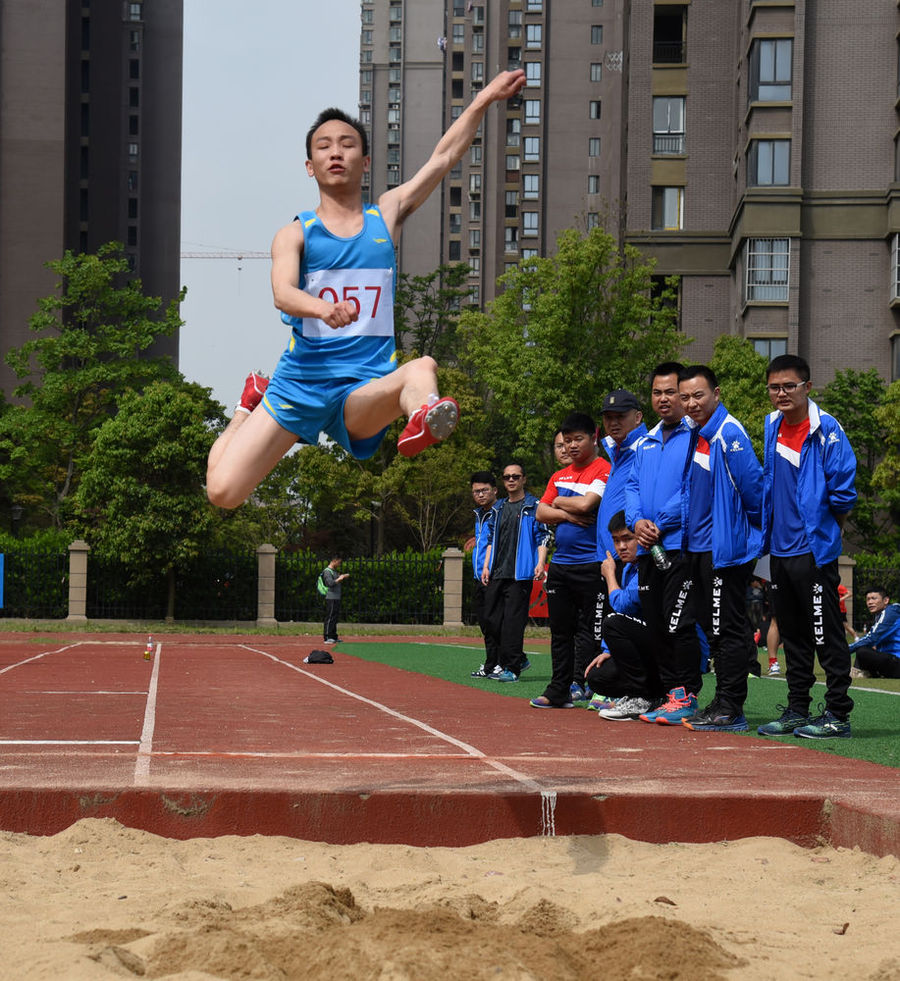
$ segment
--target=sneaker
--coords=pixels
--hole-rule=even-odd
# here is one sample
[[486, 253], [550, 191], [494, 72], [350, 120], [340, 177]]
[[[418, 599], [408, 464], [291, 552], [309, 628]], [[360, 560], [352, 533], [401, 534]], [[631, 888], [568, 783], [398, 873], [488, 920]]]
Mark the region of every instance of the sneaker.
[[574, 704], [570, 701], [565, 702], [558, 704], [551, 703], [546, 697], [542, 695], [530, 700], [530, 706], [539, 709], [570, 709], [574, 708]]
[[485, 670], [485, 665], [481, 664], [477, 670], [471, 672], [470, 676], [474, 678], [483, 678], [488, 676]]
[[852, 734], [849, 719], [840, 719], [828, 710], [825, 713], [809, 720], [807, 724], [794, 729], [794, 736], [802, 738], [817, 739], [840, 738], [850, 738]]
[[427, 447], [448, 437], [455, 430], [459, 416], [459, 407], [457, 402], [449, 397], [443, 397], [431, 405], [424, 404], [410, 416], [409, 420], [398, 440], [398, 452], [405, 457], [413, 457]]
[[616, 704], [616, 700], [595, 693], [591, 698], [587, 708], [590, 710], [598, 711], [601, 709], [606, 709], [611, 708]]
[[696, 714], [698, 706], [696, 695], [687, 693], [683, 686], [670, 691], [665, 702], [656, 709], [640, 714], [641, 721], [666, 725], [680, 725], [681, 720]]
[[527, 657], [526, 657], [523, 662], [520, 668], [520, 674], [527, 670], [531, 668], [531, 663]]
[[863, 679], [870, 678], [873, 676], [867, 671], [853, 666], [850, 670], [850, 677], [856, 679]]
[[719, 704], [714, 700], [707, 708], [687, 718], [682, 719], [682, 725], [693, 731], [724, 731], [743, 732], [749, 730], [749, 726], [743, 713], [731, 711], [726, 706]]
[[268, 377], [261, 373], [251, 371], [246, 380], [236, 411], [251, 412], [255, 409], [261, 400], [269, 383]]
[[330, 639], [325, 639], [323, 642], [324, 645], [332, 645], [338, 642], [338, 638], [328, 638]]
[[599, 716], [611, 720], [637, 720], [640, 715], [649, 711], [654, 707], [654, 703], [647, 699], [636, 696], [625, 696], [617, 701], [614, 706], [598, 710]]
[[492, 680], [496, 680], [503, 670], [499, 664], [494, 666], [487, 676]]
[[500, 674], [492, 675], [492, 680], [500, 682], [516, 682], [519, 680], [517, 675], [511, 670], [506, 669], [499, 672]]
[[573, 683], [570, 687], [570, 697], [572, 702], [584, 701], [588, 700], [583, 687], [577, 683]]
[[781, 704], [775, 707], [782, 710], [782, 714], [778, 719], [760, 726], [756, 729], [759, 735], [789, 735], [799, 728], [808, 724], [810, 720], [808, 716], [789, 709]]
[[780, 663], [776, 660], [770, 662], [767, 673], [769, 677], [777, 676], [781, 675]]

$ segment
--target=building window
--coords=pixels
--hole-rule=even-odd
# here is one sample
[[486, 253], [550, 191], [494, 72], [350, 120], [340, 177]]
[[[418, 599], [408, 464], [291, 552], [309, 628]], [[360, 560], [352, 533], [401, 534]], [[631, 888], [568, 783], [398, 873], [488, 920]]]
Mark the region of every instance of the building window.
[[530, 12], [541, 12], [543, 9], [543, 0], [527, 0], [526, 9]]
[[137, 219], [138, 215], [138, 202], [137, 198], [131, 197], [128, 200], [128, 219]]
[[455, 100], [462, 100], [464, 93], [464, 84], [463, 79], [452, 79], [451, 84], [451, 98]]
[[370, 29], [365, 29], [361, 31], [361, 44], [367, 45], [371, 45], [373, 42], [373, 31]]
[[588, 175], [588, 194], [596, 194], [600, 193], [600, 179], [599, 175]]
[[469, 256], [468, 261], [471, 276], [476, 276], [480, 274], [480, 256]]
[[462, 17], [465, 15], [466, 7], [466, 0], [453, 0], [453, 17]]
[[476, 199], [469, 202], [469, 221], [481, 221], [481, 201]]
[[601, 152], [601, 139], [598, 137], [591, 137], [588, 142], [588, 153], [589, 157], [599, 157]]
[[603, 29], [602, 25], [591, 25], [591, 45], [601, 45], [603, 42]]
[[750, 72], [749, 97], [751, 101], [789, 101], [791, 97], [792, 53], [792, 39], [759, 39], [754, 41], [751, 49], [749, 62]]
[[451, 213], [449, 216], [449, 222], [448, 224], [449, 234], [453, 235], [457, 235], [461, 233], [461, 215], [458, 213]]
[[401, 83], [402, 79], [402, 70], [398, 68], [389, 68], [388, 77], [389, 83]]
[[790, 183], [790, 140], [755, 140], [751, 142], [748, 157], [748, 184], [756, 186], [768, 186], [772, 185], [785, 186]]
[[756, 352], [764, 357], [768, 363], [774, 358], [782, 355], [787, 354], [787, 338], [781, 337], [757, 337], [755, 338], [748, 338], [751, 342]]
[[600, 217], [598, 212], [588, 212], [587, 215], [586, 225], [588, 230], [599, 227], [600, 223]]
[[504, 230], [504, 251], [508, 253], [518, 251], [518, 229], [515, 227], [507, 226]]
[[516, 46], [511, 46], [507, 48], [508, 55], [507, 70], [511, 71], [515, 71], [521, 68], [521, 48]]
[[128, 156], [131, 161], [135, 161], [138, 157], [139, 149], [137, 142], [130, 142], [128, 145]]
[[687, 7], [682, 5], [665, 5], [661, 4], [654, 7], [653, 37], [653, 62], [664, 64], [684, 64], [686, 60], [685, 31]]
[[506, 146], [519, 146], [521, 141], [521, 129], [522, 121], [519, 117], [507, 118], [506, 125]]
[[654, 97], [653, 102], [653, 153], [658, 154], [683, 154], [685, 150], [685, 99], [681, 96], [674, 97]]
[[127, 177], [127, 189], [130, 191], [138, 191], [138, 175], [137, 171], [129, 171]]
[[507, 190], [505, 193], [505, 218], [510, 219], [514, 219], [518, 217], [518, 192], [514, 190]]
[[388, 36], [389, 42], [402, 42], [403, 39], [402, 26], [390, 26]]
[[460, 46], [464, 45], [465, 39], [465, 24], [454, 24], [452, 27], [452, 44], [455, 46]]
[[470, 164], [474, 166], [479, 166], [482, 162], [482, 146], [479, 144], [475, 144], [470, 147]]
[[523, 15], [521, 10], [514, 10], [510, 9], [508, 13], [508, 38], [517, 38], [521, 37], [522, 31]]
[[590, 82], [600, 82], [602, 79], [602, 63], [590, 63]]
[[534, 200], [539, 198], [539, 175], [535, 174], [525, 174], [523, 177], [523, 198], [527, 200]]
[[459, 261], [461, 257], [461, 244], [459, 240], [449, 240], [449, 246], [448, 257], [450, 261]]
[[538, 212], [523, 212], [523, 237], [536, 237], [538, 234], [538, 228], [539, 216]]
[[900, 233], [896, 233], [892, 236], [891, 245], [891, 290], [890, 299], [893, 301], [900, 299]]
[[668, 231], [681, 230], [683, 226], [684, 187], [652, 187], [651, 216], [651, 230]]
[[370, 8], [363, 8], [361, 12], [361, 22], [364, 24], [372, 24], [374, 21], [374, 11]]
[[520, 168], [520, 157], [517, 155], [507, 154], [505, 158], [506, 163], [505, 165], [507, 171], [518, 171]]
[[402, 53], [399, 45], [393, 45], [389, 47], [389, 62], [394, 63], [399, 63], [402, 59]]
[[528, 49], [540, 49], [542, 44], [542, 24], [526, 24], [526, 40], [525, 47]]
[[589, 103], [589, 118], [594, 119], [601, 119], [601, 114], [602, 104], [600, 100], [591, 100]]
[[539, 100], [525, 100], [524, 106], [525, 116], [524, 122], [528, 125], [533, 125], [540, 124], [540, 120], [541, 104]]
[[373, 53], [370, 49], [365, 49], [360, 51], [360, 60], [361, 64], [367, 64], [372, 63], [373, 59]]
[[790, 239], [781, 239], [748, 239], [746, 246], [746, 282], [745, 299], [746, 303], [759, 302], [788, 302]]
[[400, 171], [399, 167], [387, 167], [387, 183], [389, 187], [397, 186], [400, 182]]
[[482, 29], [474, 29], [472, 36], [472, 51], [479, 54], [484, 52], [484, 33]]
[[472, 7], [469, 3], [471, 9], [473, 25], [484, 25], [485, 21], [484, 10], [484, 6], [476, 6]]
[[139, 117], [136, 115], [130, 115], [128, 119], [128, 127], [129, 135], [134, 136], [139, 135]]
[[142, 21], [142, 11], [143, 3], [141, 2], [128, 3], [129, 21]]
[[469, 179], [469, 193], [472, 195], [480, 195], [481, 191], [482, 178], [480, 173], [476, 173], [474, 174], [470, 174]]
[[137, 227], [133, 225], [129, 225], [127, 228], [127, 245], [130, 247], [136, 247], [138, 243]]
[[526, 87], [539, 87], [541, 84], [541, 72], [542, 66], [540, 62], [525, 62], [526, 80]]
[[603, 0], [592, 0], [592, 6], [595, 7], [602, 7], [603, 5]]
[[525, 137], [523, 141], [523, 158], [525, 162], [536, 162], [540, 160], [540, 137]]
[[129, 33], [129, 50], [132, 52], [139, 52], [141, 45], [141, 32], [138, 30], [131, 30]]
[[392, 4], [389, 8], [389, 21], [392, 23], [399, 23], [402, 19], [402, 6], [398, 4]]
[[469, 229], [469, 249], [480, 249], [481, 243], [481, 229], [477, 228]]
[[139, 59], [129, 59], [129, 79], [135, 80], [140, 78], [140, 63]]
[[401, 99], [401, 90], [399, 86], [393, 85], [395, 86], [389, 86], [388, 93], [388, 102], [399, 105]]
[[450, 187], [449, 195], [450, 207], [461, 207], [461, 186], [455, 185]]

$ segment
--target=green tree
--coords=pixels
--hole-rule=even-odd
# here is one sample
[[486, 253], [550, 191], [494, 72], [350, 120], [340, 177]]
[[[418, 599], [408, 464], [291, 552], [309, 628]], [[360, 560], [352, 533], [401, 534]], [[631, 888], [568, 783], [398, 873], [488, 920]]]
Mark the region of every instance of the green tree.
[[719, 380], [721, 399], [733, 416], [743, 424], [753, 444], [758, 457], [762, 460], [765, 418], [773, 409], [766, 390], [766, 358], [756, 351], [749, 340], [731, 335], [722, 335], [716, 340], [710, 365]]
[[872, 472], [872, 489], [879, 493], [886, 513], [878, 544], [881, 551], [900, 553], [900, 485], [900, 420], [900, 382], [894, 382], [885, 391], [882, 402], [875, 410], [875, 417], [884, 434], [883, 455]]
[[443, 265], [429, 274], [416, 276], [400, 272], [395, 299], [395, 330], [400, 350], [417, 352], [421, 356], [429, 355], [439, 360], [455, 360], [457, 352], [456, 331], [460, 308], [470, 293], [468, 282], [470, 270], [466, 262], [452, 265]]
[[548, 443], [558, 422], [573, 409], [597, 413], [607, 390], [623, 387], [644, 391], [650, 370], [656, 363], [673, 358], [688, 339], [678, 332], [670, 289], [657, 296], [650, 295], [653, 264], [630, 245], [620, 252], [613, 237], [597, 226], [584, 235], [570, 228], [559, 235], [555, 256], [523, 260], [500, 279], [502, 291], [484, 313], [467, 309], [459, 319], [466, 360], [488, 392], [485, 409], [506, 419], [517, 443], [508, 448], [511, 453], [527, 455]]
[[168, 617], [173, 618], [175, 570], [186, 560], [196, 557], [208, 543], [219, 514], [207, 501], [204, 488], [207, 456], [215, 436], [214, 427], [222, 421], [221, 406], [210, 397], [210, 390], [197, 385], [156, 382], [147, 387], [143, 393], [128, 393], [120, 399], [117, 414], [104, 422], [97, 433], [74, 498], [79, 531], [100, 555], [116, 556], [132, 569], [134, 581], [163, 570], [169, 575]]
[[[875, 369], [860, 371], [851, 369], [836, 372], [835, 378], [814, 396], [815, 400], [841, 423], [857, 458], [856, 487], [859, 499], [847, 521], [856, 547], [873, 552], [898, 549], [897, 520], [900, 516], [900, 491], [873, 481], [879, 461], [891, 453], [889, 436], [891, 412], [887, 397], [887, 384]], [[889, 462], [881, 472], [886, 479], [890, 467]]]
[[158, 336], [172, 334], [181, 324], [177, 307], [184, 293], [163, 308], [159, 297], [144, 296], [140, 279], [126, 279], [128, 264], [119, 244], [109, 243], [93, 254], [66, 253], [62, 259], [47, 264], [60, 278], [57, 292], [38, 301], [38, 311], [28, 322], [35, 337], [7, 354], [6, 360], [23, 382], [13, 393], [25, 402], [11, 406], [0, 417], [0, 479], [11, 489], [19, 503], [45, 511], [54, 526], [64, 524], [66, 504], [77, 487], [80, 471], [98, 428], [114, 413], [119, 396], [128, 389], [139, 390], [154, 379], [176, 379], [177, 372], [169, 359], [147, 357], [144, 353]]

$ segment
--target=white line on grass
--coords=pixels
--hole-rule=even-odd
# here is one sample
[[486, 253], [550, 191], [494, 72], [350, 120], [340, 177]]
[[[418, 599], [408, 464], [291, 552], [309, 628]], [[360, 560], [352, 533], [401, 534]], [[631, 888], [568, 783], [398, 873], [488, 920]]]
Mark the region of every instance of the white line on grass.
[[162, 643], [157, 641], [152, 672], [149, 688], [140, 742], [135, 765], [134, 782], [136, 786], [146, 785], [149, 781], [149, 772], [153, 737], [155, 725], [155, 716]]

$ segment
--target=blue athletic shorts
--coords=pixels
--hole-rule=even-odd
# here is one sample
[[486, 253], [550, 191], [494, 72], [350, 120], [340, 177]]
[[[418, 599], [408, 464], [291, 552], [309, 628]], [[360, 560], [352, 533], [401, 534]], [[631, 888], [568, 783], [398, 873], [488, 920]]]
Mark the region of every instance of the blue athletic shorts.
[[296, 376], [296, 361], [284, 352], [262, 399], [262, 406], [279, 425], [298, 436], [304, 443], [317, 444], [320, 433], [324, 433], [357, 459], [368, 459], [375, 453], [386, 432], [386, 428], [373, 436], [362, 440], [351, 440], [344, 422], [344, 405], [351, 392], [367, 383], [371, 379], [356, 379], [338, 378], [311, 382], [299, 380]]

